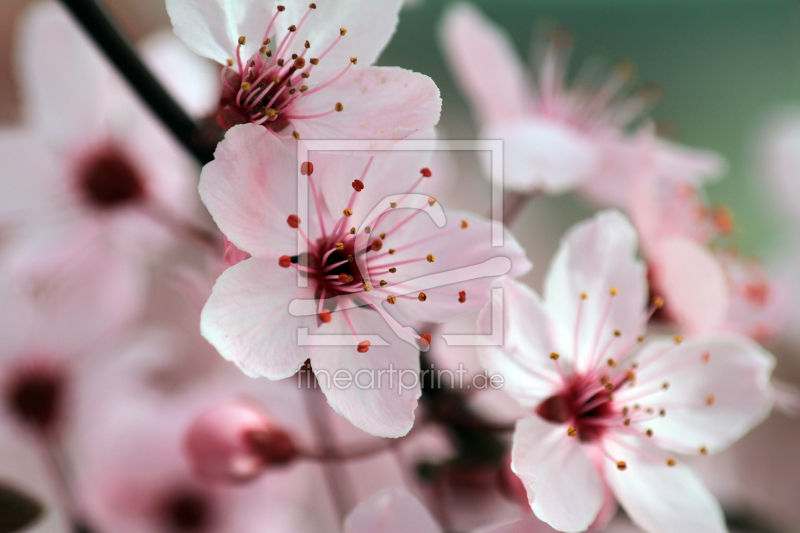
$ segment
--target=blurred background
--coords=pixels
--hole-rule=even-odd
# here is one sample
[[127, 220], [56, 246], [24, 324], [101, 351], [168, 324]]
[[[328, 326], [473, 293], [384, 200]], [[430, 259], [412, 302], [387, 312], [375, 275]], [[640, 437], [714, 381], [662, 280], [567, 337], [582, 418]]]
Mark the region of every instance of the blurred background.
[[[711, 202], [728, 205], [736, 221], [735, 240], [744, 255], [758, 255], [766, 264], [784, 266], [791, 260], [798, 230], [775, 205], [774, 192], [768, 187], [758, 156], [759, 138], [768, 121], [800, 105], [800, 3], [796, 0], [473, 0], [489, 17], [508, 31], [522, 57], [529, 57], [532, 31], [536, 22], [548, 17], [572, 30], [575, 37], [574, 70], [584, 58], [599, 52], [634, 62], [640, 80], [657, 82], [665, 94], [652, 116], [674, 126], [675, 138], [686, 145], [716, 150], [730, 162], [726, 176], [706, 188]], [[733, 449], [713, 459], [739, 481], [734, 491], [730, 480], [715, 474], [709, 482], [724, 501], [738, 511], [730, 516], [742, 531], [800, 531], [800, 420], [778, 412]], [[400, 66], [431, 76], [441, 90], [443, 101], [442, 138], [474, 138], [478, 127], [444, 60], [437, 32], [447, 0], [415, 0], [404, 7], [397, 32], [379, 60], [379, 64]], [[525, 280], [538, 289], [547, 264], [565, 230], [595, 210], [576, 196], [564, 196], [533, 199], [512, 227], [537, 266]], [[17, 123], [20, 96], [14, 74], [13, 43], [17, 18], [29, 0], [3, 0], [0, 4], [0, 123], [6, 127]], [[154, 31], [171, 28], [163, 0], [103, 0], [115, 20], [133, 41]], [[468, 156], [457, 161], [460, 203], [479, 212], [488, 206], [488, 188]], [[800, 384], [800, 338], [790, 324], [790, 331], [769, 346], [779, 358], [778, 376]], [[35, 460], [15, 464], [16, 476], [27, 476]], [[787, 268], [797, 273], [796, 262]], [[747, 491], [739, 490], [743, 478]]]

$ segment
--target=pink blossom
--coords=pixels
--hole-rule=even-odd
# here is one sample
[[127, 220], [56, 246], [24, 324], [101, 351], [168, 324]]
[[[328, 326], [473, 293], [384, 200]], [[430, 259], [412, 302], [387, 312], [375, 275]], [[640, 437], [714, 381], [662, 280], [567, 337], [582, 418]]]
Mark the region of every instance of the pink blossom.
[[403, 138], [416, 131], [428, 129], [438, 122], [441, 105], [438, 89], [429, 77], [399, 68], [371, 66], [394, 32], [402, 2], [398, 0], [385, 2], [326, 0], [308, 4], [289, 2], [284, 6], [276, 2], [180, 0], [168, 0], [167, 7], [175, 32], [194, 52], [224, 65], [221, 75], [224, 84], [217, 121], [225, 128], [247, 123], [262, 124], [279, 137], [314, 138]]
[[450, 65], [477, 115], [482, 137], [504, 140], [505, 187], [525, 194], [539, 191], [555, 194], [579, 188], [587, 195], [606, 205], [620, 206], [635, 179], [688, 179], [694, 182], [717, 174], [724, 168], [720, 157], [709, 152], [699, 152], [659, 140], [647, 123], [632, 136], [625, 133], [626, 128], [637, 125], [658, 96], [659, 90], [649, 86], [637, 92], [632, 81], [634, 70], [630, 63], [621, 63], [611, 69], [594, 61], [585, 66], [581, 77], [570, 83], [567, 78], [572, 39], [567, 32], [558, 30], [539, 40], [534, 50], [534, 81], [521, 61], [507, 33], [469, 4], [462, 3], [448, 10], [442, 30], [443, 46]]
[[[691, 468], [686, 456], [720, 452], [767, 416], [774, 400], [769, 378], [774, 362], [772, 356], [747, 337], [720, 334], [686, 339], [654, 340], [637, 349], [649, 318], [661, 302], [647, 308], [648, 291], [645, 265], [635, 258], [637, 239], [631, 224], [617, 212], [609, 211], [575, 227], [566, 235], [546, 277], [543, 299], [523, 285], [506, 278], [495, 283], [504, 290], [506, 309], [504, 346], [480, 348], [482, 360], [489, 370], [505, 376], [505, 389], [531, 412], [517, 423], [512, 447], [512, 468], [527, 487], [529, 500], [536, 516], [562, 532], [587, 530], [603, 506], [607, 486], [632, 519], [647, 532], [726, 532], [721, 508]], [[481, 313], [481, 324], [490, 319], [490, 312]]]
[[[410, 429], [420, 387], [398, 388], [398, 382], [378, 369], [419, 370], [418, 349], [430, 346], [431, 335], [404, 328], [397, 319], [413, 323], [434, 322], [481, 307], [487, 299], [491, 276], [455, 282], [457, 269], [485, 264], [498, 268], [493, 275], [523, 272], [531, 267], [517, 243], [508, 233], [504, 250], [489, 247], [490, 222], [469, 213], [449, 212], [446, 218], [438, 200], [416, 192], [429, 179], [437, 179], [413, 152], [378, 155], [371, 159], [341, 155], [315, 154], [300, 167], [311, 192], [308, 220], [297, 215], [296, 157], [263, 128], [246, 124], [232, 129], [217, 149], [215, 161], [204, 167], [199, 193], [221, 230], [235, 246], [253, 256], [229, 268], [220, 276], [201, 316], [201, 331], [223, 357], [236, 363], [247, 375], [281, 379], [293, 375], [308, 358], [319, 379], [320, 370], [329, 374], [319, 382], [333, 408], [361, 429], [382, 436], [401, 436]], [[382, 386], [337, 388], [329, 378], [337, 371], [373, 370]], [[340, 335], [317, 346], [312, 334]], [[422, 286], [424, 276], [437, 274], [436, 287]], [[310, 340], [300, 343], [299, 332], [308, 333]], [[308, 252], [298, 256], [298, 240]], [[303, 279], [308, 286], [299, 286], [298, 279]], [[482, 270], [471, 277], [488, 275]]]
[[[80, 247], [90, 242], [108, 257], [116, 255], [140, 262], [142, 248], [152, 250], [154, 245], [162, 245], [181, 222], [192, 219], [200, 206], [193, 192], [198, 168], [121, 79], [73, 19], [58, 3], [45, 2], [32, 5], [21, 19], [18, 43], [23, 125], [0, 132], [0, 156], [4, 163], [4, 177], [0, 192], [0, 223], [8, 228], [11, 255], [37, 256], [63, 254], [63, 260], [82, 261], [81, 256], [66, 257], [68, 248], [80, 255]], [[185, 48], [178, 39], [148, 42], [147, 51], [150, 60], [182, 53], [174, 47]], [[202, 81], [202, 69], [173, 69], [172, 76], [184, 76], [183, 83], [192, 84]], [[48, 58], [47, 83], [42, 82], [42, 58]], [[188, 104], [199, 104], [200, 95], [186, 94]], [[184, 51], [193, 60], [197, 57]]]

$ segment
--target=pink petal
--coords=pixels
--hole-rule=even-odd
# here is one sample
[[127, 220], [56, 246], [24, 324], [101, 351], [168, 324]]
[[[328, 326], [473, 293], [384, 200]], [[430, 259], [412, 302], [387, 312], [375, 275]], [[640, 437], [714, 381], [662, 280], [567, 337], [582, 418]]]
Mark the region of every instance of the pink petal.
[[602, 479], [586, 449], [577, 438], [569, 438], [566, 425], [552, 425], [534, 415], [518, 421], [515, 431], [512, 452], [512, 468], [527, 487], [532, 508], [537, 517], [557, 530], [572, 532], [584, 531], [593, 523], [604, 503], [604, 487]]
[[402, 489], [390, 488], [374, 494], [368, 499], [360, 503], [348, 516], [345, 521], [344, 528], [344, 533], [406, 533], [410, 531], [417, 533], [440, 533], [442, 530], [428, 511], [419, 501]]
[[[429, 129], [438, 123], [441, 109], [441, 99], [435, 83], [427, 76], [397, 67], [352, 67], [335, 83], [314, 94], [300, 100], [288, 116], [303, 139], [328, 139], [335, 138], [358, 139], [402, 139], [415, 132]], [[292, 116], [308, 116], [333, 110], [336, 103], [343, 103], [343, 111], [320, 118], [312, 119], [292, 118]]]
[[248, 44], [241, 50], [242, 61], [246, 60], [261, 44], [262, 38], [272, 16], [275, 12], [276, 4], [272, 1], [250, 0], [235, 1], [225, 0], [167, 0], [166, 6], [176, 35], [182, 39], [191, 50], [200, 55], [224, 64], [228, 58], [235, 58], [237, 41], [240, 36], [245, 36]]
[[482, 137], [492, 139], [504, 139], [504, 186], [510, 190], [531, 193], [539, 191], [551, 194], [563, 193], [578, 186], [587, 180], [596, 170], [599, 163], [600, 153], [596, 144], [579, 130], [569, 125], [547, 118], [523, 120], [518, 116], [511, 121], [505, 122], [495, 122], [483, 129]]
[[446, 12], [441, 30], [442, 45], [450, 66], [483, 123], [515, 120], [525, 113], [529, 103], [532, 86], [525, 74], [525, 70], [509, 37], [505, 31], [485, 17], [479, 10], [466, 3], [459, 3]]
[[[339, 36], [339, 28], [347, 29], [346, 34], [313, 70], [312, 78], [324, 81], [346, 67], [351, 57], [356, 57], [360, 65], [369, 66], [373, 64], [393, 35], [398, 22], [398, 17], [402, 4], [402, 0], [389, 0], [378, 3], [368, 0], [327, 0], [317, 2], [317, 8], [312, 11], [304, 23], [298, 29], [290, 52], [302, 53], [303, 43], [307, 40], [312, 44], [306, 57], [315, 57], [327, 49], [330, 43]], [[282, 39], [286, 27], [290, 24], [297, 24], [308, 10], [308, 2], [287, 2], [285, 14], [279, 20], [277, 36]]]
[[[648, 293], [644, 264], [636, 258], [637, 239], [635, 231], [628, 220], [616, 210], [602, 211], [593, 218], [572, 228], [563, 239], [545, 280], [544, 298], [547, 307], [561, 327], [561, 355], [580, 369], [587, 369], [599, 348], [619, 330], [621, 337], [614, 342], [620, 345], [633, 340], [640, 334], [644, 324], [645, 309]], [[578, 354], [572, 354], [578, 324]], [[614, 288], [618, 295], [611, 295]]]
[[666, 308], [672, 317], [684, 328], [692, 333], [708, 333], [720, 330], [727, 316], [730, 303], [729, 290], [725, 273], [720, 264], [707, 248], [690, 239], [681, 237], [674, 237], [663, 240], [652, 260], [655, 283], [654, 289], [664, 298]]
[[262, 258], [275, 259], [297, 249], [297, 232], [289, 227], [286, 221], [288, 216], [297, 212], [296, 159], [281, 142], [263, 127], [249, 124], [235, 127], [228, 131], [223, 141], [216, 147], [215, 160], [205, 166], [202, 173], [199, 189], [201, 198], [225, 236], [240, 249]]
[[[548, 356], [557, 350], [557, 330], [550, 315], [537, 294], [525, 285], [510, 278], [503, 278], [493, 283], [493, 288], [502, 288], [504, 303], [503, 327], [503, 346], [477, 346], [481, 362], [490, 373], [502, 375], [504, 379], [504, 391], [510, 394], [523, 406], [533, 408], [556, 391], [561, 382], [555, 365]], [[478, 319], [478, 327], [480, 332], [491, 332], [493, 321], [499, 319], [493, 315], [491, 301], [481, 312]]]
[[[666, 415], [655, 419], [646, 425], [654, 431], [653, 441], [661, 446], [682, 453], [699, 453], [704, 446], [708, 453], [719, 451], [741, 437], [769, 415], [775, 395], [768, 380], [774, 366], [774, 357], [749, 338], [736, 335], [717, 335], [689, 340], [677, 345], [669, 341], [653, 342], [640, 352], [635, 386], [623, 389], [614, 400], [625, 403], [627, 396], [640, 394], [641, 389], [659, 391], [640, 401], [652, 408], [665, 409]], [[660, 390], [660, 384], [668, 382], [668, 390]]]
[[[100, 128], [108, 109], [109, 97], [108, 85], [112, 72], [104, 58], [65, 8], [57, 3], [38, 3], [27, 10], [22, 20], [17, 60], [20, 68], [23, 99], [23, 113], [26, 119], [61, 149], [75, 144], [77, 140], [84, 141]], [[50, 83], [42, 83], [42, 74], [45, 70]], [[54, 91], [51, 83], [57, 83], [58, 90]]]
[[267, 262], [253, 257], [227, 269], [217, 281], [201, 315], [201, 333], [219, 352], [225, 359], [233, 362], [249, 376], [265, 376], [271, 379], [280, 379], [292, 376], [309, 356], [306, 350], [297, 349], [298, 327], [316, 328], [316, 317], [295, 317], [289, 314], [289, 304], [293, 299], [314, 297], [311, 289], [297, 287], [296, 270], [280, 268], [274, 261]]
[[632, 520], [644, 531], [664, 533], [727, 533], [723, 513], [718, 503], [688, 463], [676, 457], [676, 466], [669, 467], [666, 463], [671, 456], [642, 441], [641, 449], [633, 439], [624, 437], [626, 443], [647, 454], [647, 458], [610, 441], [606, 447], [609, 454], [617, 460], [625, 460], [627, 469], [621, 472], [613, 461], [606, 461], [605, 473], [606, 479], [618, 500]]
[[[382, 346], [373, 341], [367, 353], [359, 353], [354, 345], [338, 346], [333, 345], [315, 346], [311, 353], [311, 363], [320, 386], [334, 410], [360, 429], [374, 435], [386, 437], [399, 437], [408, 433], [414, 423], [414, 413], [421, 390], [419, 384], [419, 352], [413, 345], [398, 338], [378, 313], [368, 309], [356, 308], [347, 311], [360, 339], [365, 335], [377, 335], [390, 344]], [[334, 312], [329, 326], [319, 332], [334, 335], [353, 335], [340, 312]], [[338, 371], [341, 380], [337, 386], [336, 378]]]
[[699, 185], [707, 181], [713, 181], [721, 177], [727, 169], [727, 162], [721, 155], [714, 151], [689, 147], [678, 143], [656, 139], [655, 161], [658, 177], [671, 181]]
[[[433, 264], [425, 261], [399, 266], [397, 273], [385, 275], [391, 286], [396, 283], [400, 284], [400, 291], [407, 287], [412, 289], [418, 285], [406, 282], [425, 276], [439, 274], [442, 284], [423, 289], [428, 298], [425, 302], [400, 298], [391, 309], [403, 314], [407, 319], [428, 322], [442, 322], [454, 316], [479, 309], [490, 300], [490, 286], [493, 280], [506, 272], [492, 270], [487, 267], [476, 268], [473, 275], [477, 278], [448, 285], [448, 273], [458, 269], [475, 266], [491, 260], [509, 267], [508, 275], [515, 277], [523, 275], [532, 267], [519, 243], [507, 230], [504, 235], [504, 246], [494, 248], [491, 244], [492, 222], [467, 212], [446, 211], [447, 222], [441, 229], [426, 215], [417, 216], [384, 242], [384, 249], [396, 245], [403, 249], [392, 256], [385, 254], [370, 259], [371, 264], [387, 264], [393, 260], [401, 261], [410, 258], [424, 258], [431, 254], [435, 257]], [[406, 248], [405, 243], [415, 243], [427, 235], [431, 237], [424, 242]], [[460, 291], [464, 292], [464, 302], [460, 301]], [[469, 227], [462, 230], [464, 220]]]

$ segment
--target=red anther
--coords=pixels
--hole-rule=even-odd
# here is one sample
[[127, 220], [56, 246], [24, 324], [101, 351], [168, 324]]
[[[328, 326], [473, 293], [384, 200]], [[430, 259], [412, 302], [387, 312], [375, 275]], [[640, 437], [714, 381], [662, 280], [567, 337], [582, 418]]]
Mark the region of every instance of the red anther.
[[288, 268], [291, 266], [292, 262], [291, 257], [287, 255], [284, 255], [279, 258], [279, 265], [284, 268]]
[[310, 175], [314, 172], [314, 167], [313, 163], [309, 162], [305, 162], [301, 164], [301, 174], [304, 175]]
[[351, 282], [352, 280], [351, 276], [345, 273], [341, 273], [340, 275], [339, 273], [338, 281], [344, 284]]
[[331, 312], [327, 309], [323, 309], [319, 314], [319, 320], [324, 323], [328, 323], [331, 322], [332, 318]]
[[420, 345], [422, 348], [426, 348], [430, 346], [432, 341], [432, 337], [429, 333], [425, 333], [421, 335], [420, 341]]
[[292, 214], [287, 218], [287, 222], [290, 227], [295, 229], [298, 228], [299, 224], [300, 224], [301, 220], [297, 215]]
[[461, 290], [463, 291], [459, 291], [459, 295], [458, 300], [460, 303], [464, 303], [466, 300], [466, 295], [465, 291]]
[[369, 351], [370, 343], [370, 341], [366, 340], [362, 341], [358, 344], [357, 351], [360, 353], [365, 353]]
[[352, 182], [352, 187], [353, 187], [355, 191], [359, 192], [364, 189], [364, 185], [362, 181], [358, 179], [357, 179]]
[[383, 241], [379, 238], [375, 239], [370, 245], [370, 249], [375, 252], [377, 252], [381, 250], [383, 245]]
[[426, 167], [423, 167], [420, 172], [423, 176], [427, 178], [432, 176], [432, 173], [430, 169]]

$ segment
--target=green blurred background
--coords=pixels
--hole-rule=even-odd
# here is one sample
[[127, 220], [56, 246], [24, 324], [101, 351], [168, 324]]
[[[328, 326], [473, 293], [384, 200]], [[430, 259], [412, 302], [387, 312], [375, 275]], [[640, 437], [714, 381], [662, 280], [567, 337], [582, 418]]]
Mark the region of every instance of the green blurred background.
[[[681, 143], [717, 150], [727, 158], [731, 167], [723, 180], [708, 187], [711, 202], [728, 204], [737, 220], [737, 238], [742, 251], [767, 256], [780, 255], [782, 243], [782, 218], [770, 206], [771, 200], [753, 160], [753, 144], [759, 128], [766, 117], [785, 104], [800, 103], [800, 3], [796, 0], [482, 0], [473, 2], [509, 32], [520, 54], [528, 58], [534, 22], [549, 15], [575, 33], [574, 70], [585, 57], [600, 50], [615, 58], [631, 59], [637, 66], [640, 80], [658, 82], [664, 89], [664, 98], [653, 116], [676, 123]], [[458, 138], [474, 135], [476, 128], [467, 106], [445, 64], [436, 34], [447, 0], [423, 0], [417, 5], [404, 9], [397, 34], [381, 57], [381, 64], [402, 66], [430, 75], [441, 89], [444, 103], [442, 125], [448, 135]], [[538, 199], [532, 209], [540, 211], [539, 215], [528, 213], [523, 218], [532, 223], [556, 220], [564, 228], [587, 212], [578, 200], [566, 199]]]

